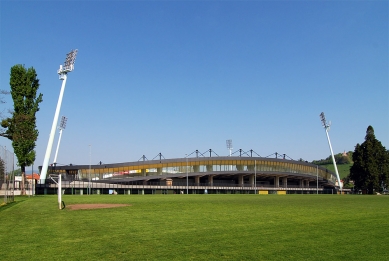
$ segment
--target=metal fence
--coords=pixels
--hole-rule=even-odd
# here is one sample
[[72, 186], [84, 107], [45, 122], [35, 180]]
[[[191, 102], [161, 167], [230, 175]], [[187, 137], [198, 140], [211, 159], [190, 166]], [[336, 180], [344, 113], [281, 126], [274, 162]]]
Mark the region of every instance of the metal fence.
[[14, 171], [14, 160], [15, 156], [13, 152], [9, 151], [6, 147], [0, 146], [0, 195], [5, 197], [4, 198], [4, 203], [14, 202], [14, 192], [15, 176], [13, 175]]
[[[66, 180], [62, 182], [61, 188], [64, 195], [78, 195], [101, 194], [111, 194], [115, 192], [119, 194], [199, 194], [259, 194], [259, 191], [266, 191], [266, 194], [278, 194], [281, 192], [285, 192], [282, 194], [336, 194], [339, 192], [334, 189], [326, 189], [322, 187], [310, 186], [303, 187], [295, 186], [291, 186], [286, 188], [282, 187], [277, 187], [271, 184], [265, 185], [259, 185], [255, 186], [247, 184], [239, 185], [240, 184], [217, 183], [200, 183], [196, 184], [192, 182], [175, 182], [168, 184], [165, 182], [149, 182], [145, 183], [141, 182], [115, 183], [107, 183], [90, 181], [68, 181]], [[36, 191], [37, 195], [58, 194], [58, 184], [47, 179], [45, 184], [37, 184]]]

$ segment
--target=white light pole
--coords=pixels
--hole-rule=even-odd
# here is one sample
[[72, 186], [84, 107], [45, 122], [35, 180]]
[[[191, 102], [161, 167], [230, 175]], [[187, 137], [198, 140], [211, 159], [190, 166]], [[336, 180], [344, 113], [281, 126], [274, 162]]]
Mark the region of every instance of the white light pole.
[[[57, 184], [58, 203], [60, 211], [62, 208], [62, 181], [61, 174], [57, 174], [59, 175], [49, 175], [49, 178]], [[57, 177], [57, 181], [56, 179]]]
[[331, 144], [328, 132], [330, 128], [331, 122], [327, 123], [325, 117], [324, 113], [323, 111], [320, 115], [321, 120], [324, 128], [325, 128], [327, 138], [330, 150], [332, 158], [335, 171], [338, 183], [341, 191], [342, 191], [342, 186], [339, 175], [336, 163], [334, 156], [333, 150]]
[[89, 157], [90, 155], [89, 160], [89, 180], [88, 185], [89, 195], [91, 195], [91, 185], [90, 187], [91, 183], [90, 185], [91, 181], [91, 145], [89, 145]]
[[78, 50], [76, 49], [68, 53], [65, 61], [63, 67], [61, 64], [58, 71], [59, 79], [63, 81], [62, 84], [60, 93], [55, 113], [51, 130], [47, 147], [45, 155], [41, 173], [40, 178], [41, 183], [45, 183], [44, 182], [46, 178], [49, 161], [50, 157], [56, 129], [60, 110], [67, 78], [67, 73], [71, 72], [74, 68], [74, 64]]
[[59, 174], [58, 177], [59, 177], [58, 186], [58, 197], [59, 209], [62, 209], [62, 174]]
[[31, 184], [31, 196], [33, 196], [34, 190], [34, 174], [33, 167], [34, 169], [33, 165], [35, 164], [32, 164], [32, 169]]
[[56, 166], [58, 153], [61, 139], [62, 135], [62, 131], [66, 128], [67, 118], [64, 116], [62, 116], [61, 121], [59, 128], [60, 129], [59, 133], [59, 137], [57, 146], [55, 155], [53, 163], [54, 163], [54, 166]]
[[255, 170], [254, 168], [255, 172], [255, 178], [254, 182], [255, 186], [255, 194], [257, 194], [257, 190], [256, 179], [256, 159], [255, 161]]
[[318, 164], [317, 167], [317, 172], [316, 170], [317, 174], [317, 195], [318, 193]]
[[186, 153], [186, 181], [187, 185], [186, 183], [187, 189], [186, 188], [187, 191], [187, 195], [188, 193], [188, 157]]
[[[230, 139], [228, 140], [226, 140], [226, 144], [227, 148], [229, 151], [229, 155], [231, 158], [232, 154], [232, 148], [233, 150], [232, 140]], [[229, 171], [232, 171], [232, 165], [229, 166]]]
[[226, 140], [226, 144], [227, 148], [229, 151], [229, 155], [231, 158], [233, 146], [232, 145], [232, 140], [230, 139], [228, 140]]

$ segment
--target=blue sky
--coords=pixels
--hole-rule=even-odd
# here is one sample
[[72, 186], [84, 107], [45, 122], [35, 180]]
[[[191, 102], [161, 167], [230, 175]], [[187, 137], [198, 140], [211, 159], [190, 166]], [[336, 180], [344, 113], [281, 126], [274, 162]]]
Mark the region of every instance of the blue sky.
[[[0, 1], [0, 70], [0, 89], [9, 90], [9, 69], [17, 63], [36, 68], [43, 98], [37, 117], [39, 136], [36, 148], [37, 155], [35, 165], [42, 165], [61, 85], [57, 71], [71, 49], [79, 49], [74, 71], [69, 74], [60, 114], [68, 117], [67, 126], [63, 133], [57, 163], [62, 164], [89, 164], [137, 161], [144, 155], [151, 160], [161, 152], [165, 158], [178, 158], [197, 150], [204, 152], [211, 149], [221, 156], [228, 155], [226, 140], [232, 138], [234, 150], [253, 150], [263, 157], [277, 152], [295, 159], [311, 160], [325, 158], [330, 154], [325, 132], [321, 125], [319, 114], [323, 111], [332, 123], [330, 137], [335, 153], [352, 150], [357, 143], [363, 143], [367, 126], [374, 126], [376, 137], [389, 148], [389, 36], [388, 21], [389, 5], [387, 1], [94, 1]], [[1, 105], [3, 110], [12, 108], [12, 97], [6, 97], [7, 103]], [[57, 130], [50, 162], [54, 159], [58, 136]], [[10, 141], [2, 139], [0, 144], [11, 148]]]

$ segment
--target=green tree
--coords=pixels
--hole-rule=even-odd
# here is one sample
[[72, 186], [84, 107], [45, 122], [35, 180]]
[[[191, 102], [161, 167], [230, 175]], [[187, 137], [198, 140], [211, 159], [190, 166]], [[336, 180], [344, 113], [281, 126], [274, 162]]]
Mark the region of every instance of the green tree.
[[366, 132], [365, 141], [361, 144], [357, 144], [353, 156], [353, 165], [350, 169], [350, 179], [353, 180], [356, 189], [367, 190], [368, 194], [372, 194], [376, 191], [380, 191], [382, 187], [388, 185], [389, 169], [389, 154], [380, 141], [376, 139], [373, 127], [369, 125]]
[[21, 169], [19, 168], [15, 170], [10, 172], [10, 175], [13, 176], [21, 176], [22, 174]]
[[350, 164], [351, 162], [351, 161], [348, 155], [343, 155], [342, 153], [342, 156], [335, 162], [338, 164]]
[[346, 189], [351, 189], [355, 186], [349, 181], [351, 181], [350, 178], [349, 174], [348, 176], [344, 177], [343, 180], [343, 188]]
[[[351, 164], [352, 162], [351, 160], [353, 152], [351, 150], [344, 155], [346, 153], [339, 153], [334, 155], [335, 160], [337, 164]], [[314, 160], [313, 159], [312, 164], [319, 165], [326, 165], [333, 164], [331, 155], [330, 155], [325, 159], [318, 160]]]
[[11, 68], [10, 81], [11, 94], [14, 104], [14, 109], [12, 113], [12, 117], [2, 120], [1, 125], [6, 131], [3, 135], [12, 141], [12, 145], [15, 153], [18, 159], [18, 164], [21, 168], [22, 178], [21, 192], [25, 195], [24, 181], [25, 183], [25, 167], [31, 165], [35, 160], [36, 155], [34, 150], [36, 145], [35, 144], [39, 134], [36, 128], [36, 114], [39, 110], [39, 103], [42, 102], [42, 94], [37, 95], [37, 91], [39, 87], [39, 81], [35, 69], [32, 67], [27, 69], [22, 65], [16, 65]]

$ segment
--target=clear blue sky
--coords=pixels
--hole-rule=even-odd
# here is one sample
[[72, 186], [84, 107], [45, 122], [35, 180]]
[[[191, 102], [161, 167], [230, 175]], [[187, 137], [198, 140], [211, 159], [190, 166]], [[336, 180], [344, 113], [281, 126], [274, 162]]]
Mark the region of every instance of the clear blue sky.
[[[277, 152], [295, 159], [311, 160], [325, 158], [330, 154], [325, 132], [321, 125], [319, 114], [323, 111], [332, 123], [330, 137], [335, 153], [352, 150], [357, 143], [363, 143], [367, 126], [374, 126], [376, 137], [389, 149], [389, 41], [388, 16], [389, 6], [387, 1], [135, 1], [0, 1], [1, 39], [0, 89], [9, 90], [9, 71], [14, 64], [22, 64], [36, 69], [43, 98], [37, 118], [39, 133], [35, 166], [42, 165], [61, 85], [57, 71], [71, 49], [79, 49], [74, 71], [69, 74], [60, 114], [68, 117], [67, 126], [63, 133], [57, 163], [62, 164], [89, 164], [91, 147], [91, 164], [136, 161], [144, 155], [150, 160], [161, 152], [165, 158], [178, 158], [197, 150], [204, 152], [211, 148], [220, 156], [228, 155], [226, 140], [232, 138], [234, 151], [252, 149], [263, 157]], [[3, 111], [12, 107], [12, 97], [6, 97], [7, 103], [2, 105]], [[54, 157], [58, 136], [56, 132], [50, 163]], [[0, 145], [11, 147], [9, 140], [1, 139]]]

